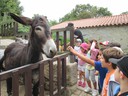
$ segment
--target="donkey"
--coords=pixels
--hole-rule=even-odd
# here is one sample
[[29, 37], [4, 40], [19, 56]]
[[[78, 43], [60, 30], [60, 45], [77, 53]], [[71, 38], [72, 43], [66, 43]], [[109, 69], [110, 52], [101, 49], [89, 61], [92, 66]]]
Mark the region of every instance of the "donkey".
[[[0, 63], [0, 69], [5, 70], [5, 71], [8, 70], [22, 66], [27, 64], [34, 63], [39, 62], [37, 61], [43, 60], [42, 53], [44, 53], [47, 57], [51, 58], [55, 56], [57, 51], [57, 49], [55, 43], [51, 37], [51, 33], [50, 28], [48, 25], [48, 22], [45, 16], [35, 16], [35, 18], [33, 19], [27, 18], [29, 17], [19, 16], [12, 13], [10, 13], [10, 16], [16, 21], [24, 25], [29, 25], [31, 26], [30, 31], [29, 37], [28, 44], [23, 44], [15, 42], [7, 46], [6, 50], [5, 48], [4, 56], [1, 58]], [[11, 96], [12, 92], [12, 78], [9, 78], [5, 81], [7, 81], [7, 92], [9, 96]], [[33, 87], [33, 96], [38, 96], [37, 88], [34, 86], [38, 84], [34, 84]]]

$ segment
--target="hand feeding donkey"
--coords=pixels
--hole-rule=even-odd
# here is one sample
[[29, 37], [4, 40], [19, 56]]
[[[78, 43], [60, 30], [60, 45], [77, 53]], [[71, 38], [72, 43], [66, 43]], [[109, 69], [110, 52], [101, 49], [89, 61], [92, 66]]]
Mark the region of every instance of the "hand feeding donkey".
[[[47, 20], [44, 16], [35, 16], [35, 18], [33, 20], [29, 18], [21, 16], [18, 16], [12, 13], [10, 13], [10, 16], [16, 21], [24, 25], [29, 25], [31, 26], [29, 39], [28, 44], [14, 43], [10, 44], [5, 50], [4, 55], [1, 59], [0, 62], [0, 69], [7, 70], [8, 70], [19, 67], [20, 66], [27, 65], [25, 64], [35, 63], [43, 59], [42, 54], [43, 52], [47, 57], [51, 58], [54, 57], [57, 51], [56, 46], [52, 38], [51, 39], [51, 34], [50, 29], [48, 25]], [[9, 96], [12, 94], [12, 79], [10, 78], [8, 79], [7, 80], [7, 92]], [[34, 89], [33, 87], [33, 96], [38, 96], [37, 87], [35, 87]], [[4, 61], [4, 66], [3, 64]], [[34, 85], [32, 86], [34, 87]]]

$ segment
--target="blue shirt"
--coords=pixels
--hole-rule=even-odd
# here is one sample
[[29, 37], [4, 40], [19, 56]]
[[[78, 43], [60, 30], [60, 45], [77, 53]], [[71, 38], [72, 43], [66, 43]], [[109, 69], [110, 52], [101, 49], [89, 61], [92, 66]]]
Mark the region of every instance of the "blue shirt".
[[95, 69], [99, 71], [99, 77], [100, 75], [99, 80], [100, 87], [102, 90], [104, 79], [108, 70], [105, 68], [103, 68], [100, 61], [96, 61], [94, 62], [95, 64]]

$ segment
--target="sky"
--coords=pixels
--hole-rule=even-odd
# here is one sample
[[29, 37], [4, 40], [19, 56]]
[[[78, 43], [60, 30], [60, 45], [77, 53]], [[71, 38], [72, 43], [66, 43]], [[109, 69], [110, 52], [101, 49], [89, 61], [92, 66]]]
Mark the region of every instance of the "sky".
[[120, 13], [128, 11], [128, 0], [18, 0], [22, 3], [19, 5], [23, 6], [24, 9], [22, 15], [26, 16], [27, 17], [31, 17], [29, 18], [33, 17], [34, 14], [38, 14], [42, 15], [47, 16], [48, 20], [54, 20], [58, 21], [59, 19], [60, 18], [65, 17], [63, 16], [70, 12], [71, 12], [72, 9], [78, 4], [89, 4], [94, 6], [107, 8], [109, 12], [110, 11], [113, 15], [119, 15]]

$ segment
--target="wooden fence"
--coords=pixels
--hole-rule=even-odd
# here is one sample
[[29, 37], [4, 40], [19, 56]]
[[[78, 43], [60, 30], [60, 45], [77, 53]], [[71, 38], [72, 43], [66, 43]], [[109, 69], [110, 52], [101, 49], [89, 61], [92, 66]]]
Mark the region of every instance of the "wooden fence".
[[[12, 77], [12, 90], [13, 96], [20, 96], [20, 92], [19, 88], [20, 86], [19, 81], [20, 75], [24, 74], [25, 78], [25, 96], [32, 96], [32, 73], [34, 69], [38, 69], [39, 71], [39, 87], [40, 93], [39, 91], [39, 96], [46, 96], [45, 93], [44, 87], [45, 79], [44, 71], [45, 65], [49, 64], [49, 96], [61, 96], [61, 94], [65, 94], [63, 95], [66, 96], [66, 65], [68, 56], [70, 57], [69, 59], [71, 63], [74, 62], [74, 58], [73, 54], [70, 53], [66, 51], [66, 45], [67, 35], [67, 31], [70, 32], [70, 45], [73, 46], [74, 46], [74, 31], [73, 27], [71, 27], [67, 26], [66, 28], [54, 30], [56, 32], [56, 36], [58, 40], [59, 38], [59, 32], [63, 32], [64, 42], [64, 50], [63, 54], [57, 55], [53, 58], [51, 59], [43, 60], [34, 64], [30, 64], [17, 68], [8, 71], [2, 72], [0, 74], [0, 96], [5, 96], [7, 95], [3, 95], [2, 92], [3, 87], [1, 83], [8, 78]], [[57, 62], [57, 87], [55, 91], [54, 89], [53, 81], [54, 77], [53, 70], [54, 62]], [[59, 48], [57, 43], [57, 49]], [[22, 96], [24, 96], [23, 94]]]
[[1, 16], [0, 19], [1, 19], [0, 22], [0, 35], [3, 36], [15, 36], [18, 31], [18, 23], [13, 20], [12, 19], [10, 16], [9, 17], [7, 13], [4, 13], [4, 16]]
[[[44, 77], [45, 79], [44, 71], [45, 65], [48, 64], [49, 66], [49, 89], [50, 87], [49, 92], [49, 96], [60, 96], [60, 94], [64, 93], [64, 92], [66, 89], [66, 59], [69, 54], [70, 53], [65, 53], [61, 55], [59, 55], [51, 59], [43, 60], [34, 64], [31, 64], [27, 65], [17, 68], [7, 71], [0, 73], [0, 85], [3, 80], [7, 80], [6, 79], [11, 77], [12, 79], [12, 84], [13, 96], [19, 96], [20, 92], [19, 87], [20, 86], [19, 81], [20, 75], [23, 74], [25, 75], [25, 96], [32, 96], [32, 70], [37, 69], [38, 67], [39, 71], [39, 86], [40, 84], [39, 88], [40, 92], [39, 91], [39, 96], [45, 96], [44, 93], [45, 89], [44, 91]], [[55, 62], [57, 62], [57, 88], [54, 92], [53, 87], [54, 87], [53, 84], [53, 75], [54, 77], [53, 70], [53, 62], [57, 61]], [[2, 94], [2, 86], [0, 86], [0, 96], [7, 96]]]

